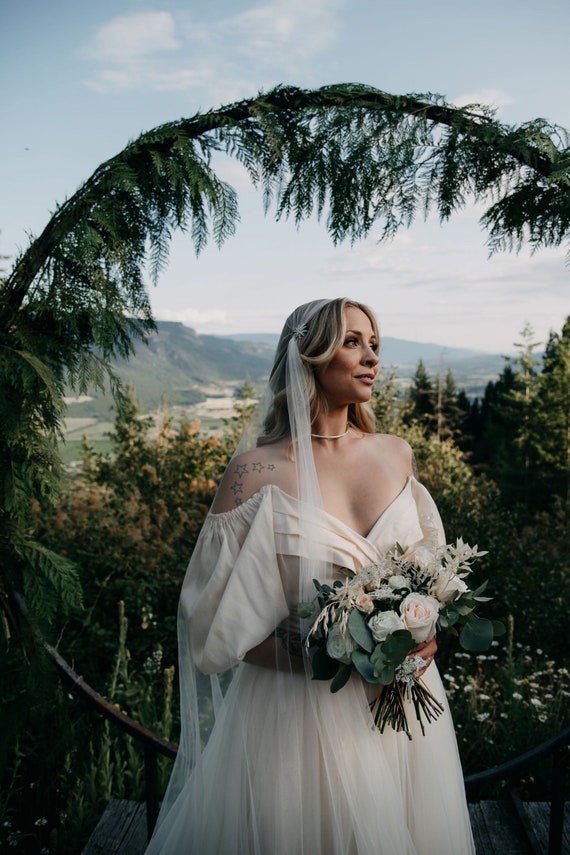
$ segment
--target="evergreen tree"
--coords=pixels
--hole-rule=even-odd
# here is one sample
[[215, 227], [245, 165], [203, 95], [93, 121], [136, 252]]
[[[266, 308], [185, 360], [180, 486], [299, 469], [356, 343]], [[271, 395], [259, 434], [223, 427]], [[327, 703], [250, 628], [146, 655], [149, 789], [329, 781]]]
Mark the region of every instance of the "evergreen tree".
[[537, 413], [536, 428], [533, 438], [533, 448], [537, 455], [541, 476], [541, 486], [548, 496], [553, 493], [561, 498], [568, 510], [570, 510], [570, 317], [568, 317], [560, 334], [551, 333], [543, 359], [543, 367], [537, 399]]
[[407, 400], [409, 407], [407, 414], [407, 423], [414, 420], [419, 422], [425, 427], [429, 427], [430, 432], [436, 432], [436, 390], [422, 359], [420, 359], [412, 379], [412, 383], [407, 393]]

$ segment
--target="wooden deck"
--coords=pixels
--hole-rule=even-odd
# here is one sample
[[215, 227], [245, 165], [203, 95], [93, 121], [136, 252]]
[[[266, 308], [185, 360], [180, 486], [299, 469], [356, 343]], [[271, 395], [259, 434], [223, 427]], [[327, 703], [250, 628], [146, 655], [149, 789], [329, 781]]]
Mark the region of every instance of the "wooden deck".
[[[510, 801], [482, 801], [469, 804], [477, 855], [548, 855], [549, 804], [536, 802], [515, 804]], [[145, 805], [125, 800], [111, 800], [83, 851], [83, 855], [142, 855], [146, 847], [146, 818]], [[570, 855], [570, 802], [565, 807], [562, 855]]]

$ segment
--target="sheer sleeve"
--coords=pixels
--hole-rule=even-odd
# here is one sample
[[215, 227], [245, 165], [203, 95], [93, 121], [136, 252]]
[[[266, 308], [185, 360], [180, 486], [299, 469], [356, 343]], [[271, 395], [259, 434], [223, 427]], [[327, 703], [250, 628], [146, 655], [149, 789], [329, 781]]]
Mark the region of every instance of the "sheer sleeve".
[[271, 491], [264, 488], [246, 502], [231, 511], [210, 515], [206, 520], [189, 565], [182, 589], [180, 602], [181, 614], [187, 629], [190, 652], [195, 665], [204, 673], [219, 673], [233, 666], [243, 659], [247, 652], [267, 638], [290, 613], [276, 554]]

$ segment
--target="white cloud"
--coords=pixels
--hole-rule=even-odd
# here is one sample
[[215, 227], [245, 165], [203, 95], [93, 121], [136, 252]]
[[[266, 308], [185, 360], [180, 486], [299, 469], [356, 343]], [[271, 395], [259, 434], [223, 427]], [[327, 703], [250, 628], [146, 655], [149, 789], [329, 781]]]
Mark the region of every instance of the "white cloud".
[[338, 29], [335, 13], [343, 4], [343, 0], [274, 0], [266, 5], [254, 7], [236, 15], [224, 23], [223, 28], [238, 38], [237, 47], [240, 53], [247, 55], [268, 66], [279, 65], [290, 73], [296, 71], [308, 60], [314, 60], [315, 55], [328, 50], [337, 39]]
[[155, 313], [158, 320], [176, 322], [193, 327], [213, 327], [220, 328], [228, 327], [230, 323], [227, 311], [218, 309], [198, 309], [187, 307], [186, 308], [170, 309], [157, 309]]
[[488, 106], [495, 109], [499, 115], [503, 109], [515, 103], [515, 99], [508, 93], [500, 89], [484, 88], [480, 90], [464, 93], [452, 99], [452, 103], [459, 107], [476, 104]]
[[134, 90], [157, 91], [179, 91], [207, 85], [214, 72], [214, 68], [198, 63], [190, 67], [178, 63], [179, 50], [185, 45], [176, 34], [174, 17], [168, 12], [145, 12], [116, 17], [100, 28], [82, 52], [87, 59], [95, 60], [100, 66], [95, 75], [86, 82], [87, 87], [102, 93]]
[[176, 36], [173, 16], [167, 12], [145, 12], [116, 17], [100, 28], [85, 49], [85, 56], [118, 65], [125, 65], [145, 59], [154, 54], [179, 49], [180, 43]]
[[337, 11], [346, 0], [271, 0], [264, 5], [252, 6], [241, 12], [213, 22], [206, 27], [188, 13], [153, 12], [137, 13], [113, 18], [98, 30], [83, 50], [83, 57], [97, 63], [98, 68], [85, 84], [100, 93], [134, 90], [157, 91], [200, 90], [200, 97], [227, 102], [249, 95], [263, 85], [271, 86], [285, 77], [310, 73], [316, 56], [327, 51], [336, 40], [338, 33]]

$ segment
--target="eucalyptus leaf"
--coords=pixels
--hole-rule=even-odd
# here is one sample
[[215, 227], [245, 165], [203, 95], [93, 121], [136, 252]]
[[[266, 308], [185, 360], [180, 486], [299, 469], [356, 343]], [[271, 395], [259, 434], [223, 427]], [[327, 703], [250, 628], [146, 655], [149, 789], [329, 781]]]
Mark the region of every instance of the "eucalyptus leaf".
[[473, 618], [466, 623], [460, 634], [459, 639], [461, 646], [466, 650], [474, 652], [479, 652], [489, 648], [493, 639], [493, 623], [489, 620], [485, 618]]
[[343, 664], [339, 669], [332, 681], [330, 688], [331, 693], [335, 693], [345, 686], [351, 675], [353, 669], [351, 664]]
[[374, 641], [371, 632], [367, 626], [361, 612], [357, 609], [353, 609], [348, 620], [348, 626], [351, 636], [361, 648], [370, 653], [374, 650]]
[[501, 621], [496, 620], [492, 620], [493, 628], [493, 633], [495, 637], [501, 636], [506, 633], [506, 629], [504, 625]]
[[352, 661], [355, 667], [365, 680], [370, 683], [380, 683], [380, 680], [376, 676], [374, 669], [367, 654], [360, 650], [355, 650], [352, 654]]
[[328, 656], [325, 647], [318, 647], [311, 660], [314, 680], [328, 680], [333, 679], [339, 669], [339, 662]]

